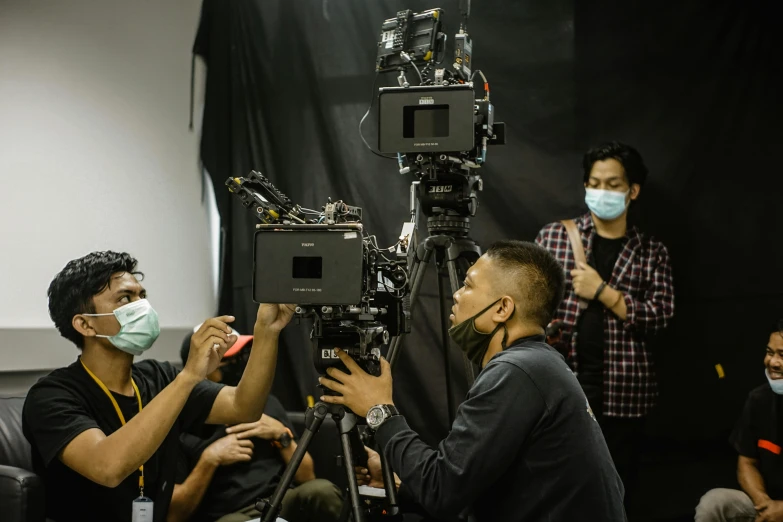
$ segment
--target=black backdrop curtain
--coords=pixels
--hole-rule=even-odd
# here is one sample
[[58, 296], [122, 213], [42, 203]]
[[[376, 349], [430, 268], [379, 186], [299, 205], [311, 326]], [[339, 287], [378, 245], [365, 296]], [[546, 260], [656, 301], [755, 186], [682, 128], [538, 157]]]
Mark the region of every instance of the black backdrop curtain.
[[[634, 217], [640, 226], [667, 244], [673, 259], [676, 290], [676, 317], [670, 329], [654, 342], [662, 395], [649, 427], [654, 436], [679, 440], [725, 439], [750, 388], [763, 382], [761, 358], [772, 319], [783, 315], [781, 178], [779, 165], [781, 48], [776, 2], [633, 2], [549, 0], [475, 0], [468, 29], [474, 41], [474, 63], [488, 75], [498, 119], [507, 122], [508, 145], [490, 150], [480, 208], [471, 235], [485, 248], [496, 238], [532, 239], [543, 224], [584, 212], [580, 164], [582, 151], [599, 142], [616, 138], [638, 147], [652, 172]], [[256, 308], [251, 299], [253, 217], [224, 190], [225, 179], [259, 169], [296, 202], [317, 209], [330, 196], [364, 208], [366, 226], [386, 246], [394, 243], [407, 213], [409, 178], [398, 175], [395, 162], [373, 156], [362, 144], [356, 128], [370, 101], [377, 39], [381, 22], [401, 9], [424, 10], [438, 3], [418, 1], [314, 0], [205, 0], [194, 50], [208, 66], [200, 158], [214, 181], [227, 243], [219, 312], [236, 314], [239, 331], [251, 331]], [[415, 324], [395, 372], [395, 398], [411, 424], [429, 443], [436, 443], [449, 429], [434, 270], [430, 270]], [[288, 409], [304, 409], [306, 395], [316, 395], [307, 324], [286, 329], [274, 390]], [[460, 357], [452, 353], [453, 399], [459, 403], [467, 389]], [[458, 1], [445, 0], [436, 5], [445, 8], [449, 39], [458, 28]], [[376, 119], [370, 117], [363, 130], [374, 144]], [[722, 364], [726, 377], [719, 379], [714, 365]]]

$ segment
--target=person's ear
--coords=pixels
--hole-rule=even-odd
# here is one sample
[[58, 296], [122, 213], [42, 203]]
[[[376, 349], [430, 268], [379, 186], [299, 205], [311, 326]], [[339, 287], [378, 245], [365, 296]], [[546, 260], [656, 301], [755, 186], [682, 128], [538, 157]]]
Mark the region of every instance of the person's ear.
[[516, 306], [513, 300], [510, 296], [503, 296], [499, 302], [495, 313], [493, 319], [497, 322], [505, 322], [509, 320], [513, 314]]
[[639, 196], [641, 188], [639, 184], [635, 183], [631, 185], [630, 192], [630, 199], [632, 200], [636, 200]]
[[72, 325], [75, 330], [80, 334], [85, 337], [91, 337], [97, 335], [97, 333], [93, 327], [90, 324], [86, 316], [80, 314], [76, 315], [72, 318]]

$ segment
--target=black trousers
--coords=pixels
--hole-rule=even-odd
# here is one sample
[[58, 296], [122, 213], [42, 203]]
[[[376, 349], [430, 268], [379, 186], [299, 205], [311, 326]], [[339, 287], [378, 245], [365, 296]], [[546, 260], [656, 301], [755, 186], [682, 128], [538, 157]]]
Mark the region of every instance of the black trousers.
[[628, 418], [605, 416], [602, 411], [603, 397], [601, 384], [594, 385], [584, 383], [583, 389], [601, 428], [609, 450], [616, 468], [625, 488], [624, 506], [628, 514], [631, 501], [638, 490], [639, 457], [641, 453], [646, 417]]

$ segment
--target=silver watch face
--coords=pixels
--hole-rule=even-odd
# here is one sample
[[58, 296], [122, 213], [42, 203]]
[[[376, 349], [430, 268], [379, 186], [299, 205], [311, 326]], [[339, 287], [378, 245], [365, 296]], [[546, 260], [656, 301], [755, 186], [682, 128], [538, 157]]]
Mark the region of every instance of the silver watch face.
[[367, 418], [367, 422], [370, 427], [375, 427], [381, 424], [384, 419], [384, 413], [381, 407], [373, 407], [368, 411]]

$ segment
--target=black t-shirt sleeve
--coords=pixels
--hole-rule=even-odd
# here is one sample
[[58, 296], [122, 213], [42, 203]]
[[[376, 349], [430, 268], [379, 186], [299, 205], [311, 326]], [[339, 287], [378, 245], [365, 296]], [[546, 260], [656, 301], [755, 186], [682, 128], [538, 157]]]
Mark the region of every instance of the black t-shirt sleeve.
[[756, 401], [752, 392], [748, 397], [741, 415], [730, 437], [730, 441], [732, 445], [740, 455], [750, 458], [758, 458], [758, 449], [757, 445], [759, 436], [754, 414]]
[[413, 500], [421, 505], [433, 516], [447, 518], [455, 516], [475, 502], [480, 490], [475, 484], [490, 484], [505, 471], [524, 440], [544, 414], [546, 406], [538, 388], [524, 371], [507, 362], [497, 361], [488, 365], [480, 374], [465, 402], [460, 405], [450, 434], [433, 450], [409, 427], [403, 416], [392, 417], [381, 426], [376, 434], [376, 439]]
[[88, 429], [99, 428], [98, 424], [88, 413], [77, 397], [71, 392], [59, 386], [55, 383], [43, 383], [33, 387], [27, 395], [23, 409], [23, 420], [25, 435], [30, 443], [38, 450], [45, 466], [49, 465], [68, 444], [77, 436]]
[[186, 403], [180, 416], [180, 420], [182, 424], [183, 431], [188, 431], [203, 425], [209, 415], [214, 404], [215, 400], [220, 392], [226, 386], [207, 380], [205, 380], [196, 385]]

